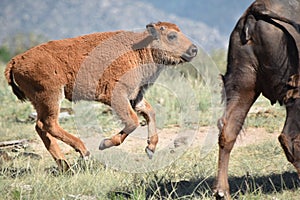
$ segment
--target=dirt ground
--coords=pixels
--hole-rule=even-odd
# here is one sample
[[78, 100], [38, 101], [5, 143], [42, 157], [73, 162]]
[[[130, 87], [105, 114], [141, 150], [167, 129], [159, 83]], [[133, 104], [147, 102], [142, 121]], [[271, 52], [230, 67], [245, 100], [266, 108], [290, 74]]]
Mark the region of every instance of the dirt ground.
[[[159, 142], [157, 146], [157, 150], [159, 150], [171, 146], [177, 147], [183, 145], [195, 147], [202, 146], [213, 145], [217, 145], [218, 135], [218, 131], [216, 128], [208, 127], [200, 127], [196, 130], [182, 130], [177, 127], [169, 128], [158, 130]], [[235, 147], [245, 146], [253, 144], [262, 143], [269, 140], [277, 140], [279, 133], [271, 133], [267, 132], [264, 128], [254, 128], [251, 127], [243, 129], [240, 133], [236, 142]], [[142, 147], [146, 145], [147, 135], [147, 127], [140, 127], [130, 135], [118, 148], [123, 149], [129, 151], [135, 151], [142, 146]], [[98, 146], [102, 138], [99, 138], [99, 136], [94, 136], [87, 138], [82, 138], [85, 143], [89, 149], [98, 149]]]
[[[99, 143], [105, 138], [102, 134], [97, 133], [93, 134], [89, 134], [89, 137], [80, 137], [90, 151], [93, 159], [96, 159], [106, 166], [117, 170], [135, 172], [139, 173], [142, 172], [153, 171], [168, 166], [176, 160], [180, 159], [182, 155], [190, 150], [199, 150], [200, 155], [199, 159], [204, 159], [209, 152], [218, 148], [217, 142], [218, 140], [218, 130], [214, 127], [201, 127], [194, 129], [187, 129], [183, 130], [178, 127], [167, 128], [158, 130], [159, 140], [156, 151], [153, 158], [149, 159], [144, 151], [147, 144], [147, 126], [141, 126], [130, 135], [126, 139], [124, 143], [117, 147], [113, 147], [102, 151], [98, 150]], [[269, 133], [263, 128], [254, 128], [245, 128], [240, 134], [235, 145], [235, 149], [244, 146], [261, 143], [268, 141], [272, 141], [277, 142], [278, 133]], [[37, 139], [29, 142], [26, 149], [18, 150], [20, 153], [24, 152], [28, 155], [48, 159], [50, 162], [52, 159], [49, 153], [44, 146], [41, 140], [37, 136]], [[77, 158], [78, 154], [69, 146], [59, 141], [59, 145], [69, 161]], [[0, 154], [1, 159], [4, 159], [5, 153], [2, 157]]]
[[[194, 148], [217, 148], [218, 132], [217, 128], [207, 127], [199, 127], [198, 129], [182, 130], [178, 127], [171, 128], [167, 128], [158, 130], [159, 140], [157, 147], [157, 151], [164, 150], [162, 149], [168, 148], [171, 150], [183, 146], [187, 148], [189, 147]], [[264, 128], [257, 128], [250, 127], [243, 129], [239, 135], [235, 144], [235, 148], [241, 147], [253, 144], [262, 143], [266, 141], [272, 141], [277, 142], [277, 138], [280, 133], [271, 133], [267, 132]], [[147, 144], [147, 127], [145, 126], [140, 127], [130, 135], [126, 139], [123, 144], [117, 147], [112, 147], [120, 150], [129, 152], [134, 153], [144, 153], [144, 149]], [[83, 141], [89, 150], [93, 153], [99, 153], [98, 147], [101, 141], [104, 137], [100, 134], [94, 134], [87, 137], [80, 137]], [[48, 153], [43, 144], [41, 140], [36, 140], [28, 144], [39, 154], [44, 155]], [[71, 153], [73, 150], [72, 148], [66, 145], [59, 141], [59, 143], [64, 153], [67, 154]]]

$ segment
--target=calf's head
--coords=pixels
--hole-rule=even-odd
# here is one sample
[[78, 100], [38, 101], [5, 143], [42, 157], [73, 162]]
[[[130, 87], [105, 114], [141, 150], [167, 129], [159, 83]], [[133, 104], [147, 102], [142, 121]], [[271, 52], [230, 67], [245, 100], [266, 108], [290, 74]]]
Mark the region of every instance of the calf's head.
[[149, 34], [150, 39], [148, 48], [150, 48], [154, 59], [155, 63], [159, 64], [174, 65], [185, 62], [189, 62], [196, 56], [198, 51], [197, 46], [190, 41], [180, 30], [176, 25], [171, 23], [165, 22], [160, 22], [156, 23], [152, 23], [147, 25], [146, 27]]

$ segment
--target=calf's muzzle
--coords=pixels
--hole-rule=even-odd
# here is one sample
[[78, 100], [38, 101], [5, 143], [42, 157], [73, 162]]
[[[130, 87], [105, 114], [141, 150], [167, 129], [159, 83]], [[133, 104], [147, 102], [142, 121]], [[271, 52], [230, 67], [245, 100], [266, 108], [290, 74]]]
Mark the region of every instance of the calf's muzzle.
[[189, 62], [197, 55], [198, 49], [196, 45], [192, 44], [185, 53], [181, 56], [185, 61]]

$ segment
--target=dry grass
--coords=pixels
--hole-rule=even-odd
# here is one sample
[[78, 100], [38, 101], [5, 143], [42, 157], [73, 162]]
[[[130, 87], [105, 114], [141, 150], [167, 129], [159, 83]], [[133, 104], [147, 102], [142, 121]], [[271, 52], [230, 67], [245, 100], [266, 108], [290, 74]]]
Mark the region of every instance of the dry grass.
[[[33, 109], [29, 103], [22, 104], [16, 100], [7, 86], [1, 73], [0, 78], [0, 141], [26, 138], [32, 141], [26, 149], [19, 149], [13, 148], [4, 150], [10, 159], [5, 159], [3, 151], [1, 151], [0, 164], [0, 199], [46, 199], [90, 200], [99, 199], [206, 199], [212, 199], [212, 190], [217, 164], [217, 145], [212, 146], [212, 150], [205, 154], [201, 154], [201, 144], [186, 149], [185, 153], [166, 167], [153, 171], [141, 173], [132, 173], [111, 169], [96, 159], [92, 159], [86, 163], [78, 159], [78, 154], [61, 144], [67, 155], [68, 160], [73, 164], [73, 174], [59, 174], [56, 169], [55, 164], [48, 152], [44, 148], [34, 129], [34, 123], [26, 120], [28, 115]], [[270, 140], [252, 141], [247, 144], [236, 146], [233, 151], [230, 163], [229, 179], [232, 196], [241, 199], [268, 199], [272, 200], [287, 199], [298, 199], [300, 195], [299, 184], [294, 168], [288, 163], [280, 146], [275, 137], [270, 135]], [[258, 128], [266, 134], [278, 134], [284, 122], [284, 111], [277, 106], [272, 108], [265, 99], [261, 98], [255, 105], [255, 110], [249, 116], [246, 123], [246, 134], [242, 137], [247, 137], [247, 128]], [[175, 95], [167, 90], [160, 91], [155, 89], [149, 91], [150, 99], [155, 105], [164, 107], [164, 113], [168, 113], [169, 117], [161, 116], [165, 121], [159, 126], [164, 129], [171, 124], [178, 123], [177, 109], [176, 102], [165, 102], [169, 99], [158, 99], [159, 94], [171, 97]], [[216, 118], [212, 119], [211, 102], [206, 102], [210, 95], [202, 92], [202, 94], [196, 92], [197, 98], [202, 98], [199, 103], [200, 116], [194, 115], [196, 119], [200, 121], [200, 125], [214, 126]], [[103, 131], [113, 131], [119, 124], [108, 125], [108, 119], [115, 118], [107, 112], [104, 116], [99, 116], [98, 120], [105, 124]], [[73, 119], [61, 121], [63, 127], [72, 133], [76, 132]], [[187, 128], [196, 121], [190, 120], [185, 127]], [[69, 103], [64, 102], [64, 106], [73, 106]], [[42, 158], [33, 156], [37, 154]]]

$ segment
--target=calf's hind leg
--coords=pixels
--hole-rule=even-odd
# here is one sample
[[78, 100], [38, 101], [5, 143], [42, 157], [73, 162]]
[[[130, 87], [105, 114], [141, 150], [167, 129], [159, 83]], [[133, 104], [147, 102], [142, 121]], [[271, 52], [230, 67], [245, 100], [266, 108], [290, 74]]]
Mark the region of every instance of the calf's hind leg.
[[[46, 147], [56, 162], [58, 163], [59, 167], [64, 167], [59, 165], [63, 163], [67, 163], [62, 152], [61, 152], [57, 143], [54, 139], [58, 139], [69, 145], [74, 148], [78, 152], [79, 152], [82, 157], [86, 157], [90, 154], [82, 141], [78, 138], [72, 135], [60, 127], [58, 123], [59, 107], [59, 103], [53, 103], [52, 99], [59, 99], [57, 98], [51, 98], [41, 101], [37, 101], [40, 103], [33, 103], [38, 115], [36, 126], [36, 129]], [[54, 94], [56, 93], [52, 93], [52, 95]]]
[[70, 167], [68, 163], [67, 163], [63, 153], [61, 151], [59, 147], [55, 138], [51, 136], [48, 132], [44, 131], [40, 128], [40, 122], [38, 121], [36, 126], [36, 130], [38, 133], [44, 144], [46, 148], [50, 153], [56, 162], [58, 166], [59, 170], [64, 172], [68, 170]]

